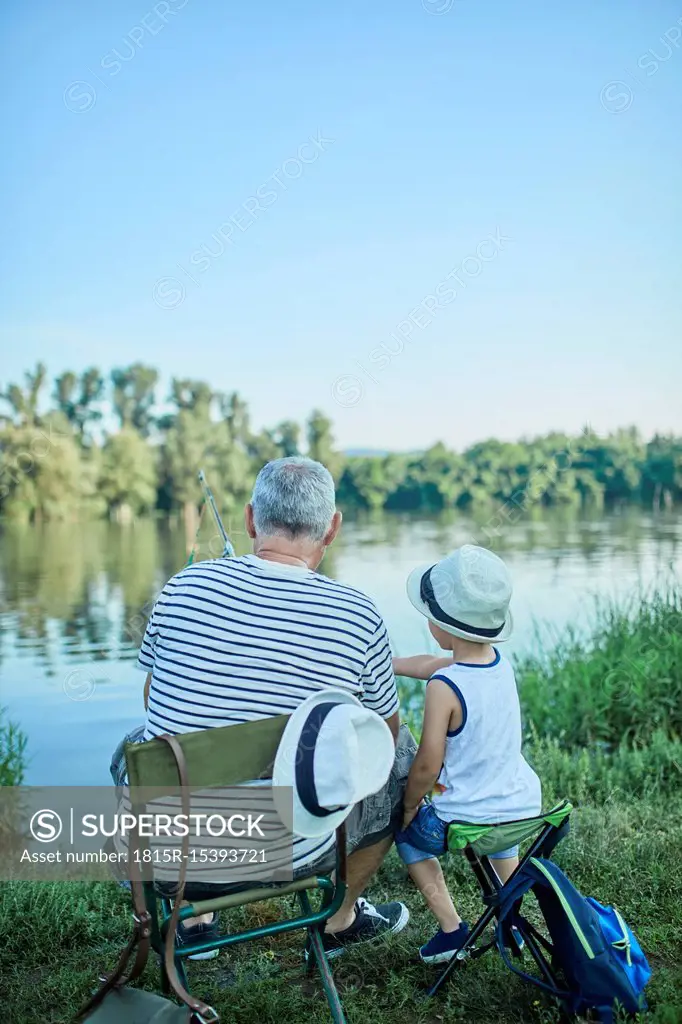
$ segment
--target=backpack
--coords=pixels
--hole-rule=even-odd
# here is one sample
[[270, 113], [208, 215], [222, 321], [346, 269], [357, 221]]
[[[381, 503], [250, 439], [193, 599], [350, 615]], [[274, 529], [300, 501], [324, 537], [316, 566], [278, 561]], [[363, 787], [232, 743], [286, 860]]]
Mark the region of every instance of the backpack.
[[[560, 869], [551, 861], [540, 858], [530, 858], [502, 890], [497, 930], [497, 946], [507, 966], [525, 979], [557, 996], [571, 1014], [584, 1014], [591, 1011], [602, 1024], [613, 1024], [616, 1004], [632, 1015], [648, 1007], [643, 992], [651, 974], [649, 964], [636, 938], [618, 911], [581, 894]], [[535, 893], [551, 939], [553, 968], [562, 974], [567, 988], [559, 991], [553, 985], [527, 974], [512, 964], [505, 942], [519, 912], [521, 896], [531, 890]]]

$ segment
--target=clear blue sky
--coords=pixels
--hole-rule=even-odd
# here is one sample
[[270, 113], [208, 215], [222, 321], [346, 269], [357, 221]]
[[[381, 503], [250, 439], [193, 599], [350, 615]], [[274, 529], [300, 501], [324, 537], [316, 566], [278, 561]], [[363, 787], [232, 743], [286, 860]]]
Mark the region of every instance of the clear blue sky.
[[[577, 0], [569, 5], [537, 0], [341, 0], [335, 4], [296, 0], [233, 4], [216, 0], [123, 0], [104, 4], [7, 1], [2, 12], [4, 161], [0, 193], [5, 239], [0, 260], [0, 383], [5, 384], [41, 358], [52, 372], [144, 361], [162, 368], [164, 392], [172, 375], [198, 377], [245, 395], [258, 426], [303, 416], [316, 405], [333, 417], [340, 445], [406, 449], [443, 439], [456, 448], [488, 435], [512, 437], [591, 424], [600, 431], [635, 422], [644, 431], [682, 429], [681, 195], [682, 9], [667, 0]], [[403, 351], [379, 363], [376, 351], [411, 313], [420, 321]], [[414, 311], [441, 281], [455, 286], [431, 320]], [[461, 262], [498, 230], [509, 239], [493, 260]], [[318, 133], [334, 142], [299, 148]], [[220, 225], [232, 236], [217, 256]]]

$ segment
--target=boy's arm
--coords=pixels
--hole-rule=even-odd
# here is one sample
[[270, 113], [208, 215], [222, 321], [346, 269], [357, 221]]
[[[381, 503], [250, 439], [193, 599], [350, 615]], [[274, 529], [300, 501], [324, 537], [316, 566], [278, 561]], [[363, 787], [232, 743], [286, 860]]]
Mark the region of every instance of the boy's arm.
[[451, 665], [453, 661], [453, 656], [441, 657], [426, 655], [419, 655], [414, 657], [404, 658], [393, 658], [393, 670], [396, 675], [417, 679], [427, 680], [435, 673]]
[[447, 733], [453, 715], [457, 726], [461, 724], [462, 710], [460, 701], [450, 687], [442, 680], [434, 679], [426, 686], [423, 729], [419, 748], [410, 770], [404, 800], [404, 815], [403, 828], [407, 827], [416, 814], [419, 806], [424, 797], [431, 792], [443, 765]]

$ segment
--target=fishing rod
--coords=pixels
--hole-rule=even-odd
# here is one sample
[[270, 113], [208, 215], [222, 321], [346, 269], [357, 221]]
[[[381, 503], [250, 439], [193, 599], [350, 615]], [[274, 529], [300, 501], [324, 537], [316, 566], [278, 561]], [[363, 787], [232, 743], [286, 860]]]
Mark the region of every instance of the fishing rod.
[[221, 535], [224, 545], [222, 557], [235, 557], [235, 551], [223, 523], [212, 492], [207, 482], [204, 471], [200, 470], [198, 473], [198, 478], [204, 494], [205, 501], [210, 505], [216, 524]]
[[[210, 505], [218, 528], [224, 542], [223, 557], [235, 557], [235, 551], [223, 523], [214, 498], [203, 471], [199, 470], [198, 477], [205, 498], [202, 504], [194, 543], [190, 552], [186, 567], [192, 565], [195, 555], [198, 551], [198, 539], [206, 504]], [[115, 780], [117, 787], [128, 785], [127, 769], [124, 750], [126, 742], [138, 743], [143, 741], [145, 726], [143, 725], [128, 734], [117, 748], [113, 756], [112, 765], [112, 774], [116, 771]], [[141, 609], [140, 617], [142, 630], [141, 636], [144, 634], [144, 626], [154, 606], [156, 598]], [[145, 685], [144, 696], [145, 709], [147, 706], [150, 674]], [[130, 624], [136, 620], [129, 620], [129, 630]]]

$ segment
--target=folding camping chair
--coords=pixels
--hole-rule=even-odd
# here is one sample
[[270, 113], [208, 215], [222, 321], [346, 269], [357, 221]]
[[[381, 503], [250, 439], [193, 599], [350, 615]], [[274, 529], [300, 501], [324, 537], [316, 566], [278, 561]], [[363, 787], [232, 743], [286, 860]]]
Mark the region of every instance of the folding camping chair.
[[[556, 845], [568, 832], [572, 805], [565, 800], [540, 817], [495, 824], [450, 823], [448, 831], [448, 846], [451, 851], [463, 851], [480, 884], [485, 911], [471, 929], [464, 946], [457, 951], [428, 992], [428, 996], [434, 996], [464, 961], [476, 959], [497, 945], [497, 938], [477, 945], [486, 928], [497, 920], [505, 891], [525, 864], [533, 857], [549, 858]], [[511, 928], [507, 929], [507, 938], [514, 956], [521, 957], [524, 945], [535, 961], [546, 983], [558, 990], [559, 986], [548, 957], [551, 953], [551, 945], [525, 917], [520, 916], [518, 904], [513, 919], [514, 935]], [[521, 859], [516, 870], [504, 885], [500, 880], [490, 859], [490, 855], [529, 840], [533, 840]]]
[[[184, 962], [191, 955], [298, 929], [306, 929], [310, 945], [309, 966], [317, 965], [334, 1024], [345, 1024], [345, 1017], [321, 937], [323, 923], [341, 907], [345, 893], [345, 873], [346, 867], [345, 830], [343, 825], [337, 831], [335, 872], [315, 874], [286, 883], [234, 884], [225, 887], [225, 895], [215, 895], [215, 886], [201, 898], [195, 898], [180, 911], [180, 920], [216, 911], [232, 909], [255, 903], [294, 895], [300, 904], [301, 914], [243, 931], [220, 935], [217, 939], [176, 946], [175, 966], [182, 983], [188, 989]], [[176, 737], [185, 755], [188, 780], [192, 790], [234, 786], [249, 780], [270, 778], [275, 755], [288, 718], [283, 715], [253, 722], [183, 734]], [[178, 770], [170, 748], [162, 741], [153, 740], [143, 743], [128, 743], [125, 749], [132, 806], [136, 810], [135, 793], [137, 787], [171, 789], [178, 786]], [[164, 943], [172, 911], [171, 899], [159, 892], [154, 882], [146, 880], [144, 887], [146, 906], [151, 918], [152, 946], [161, 956], [161, 980], [164, 993], [169, 993], [169, 982], [163, 955]], [[309, 894], [320, 889], [322, 897], [319, 909], [313, 909]], [[190, 883], [184, 899], [203, 895], [195, 889], [201, 883]]]

